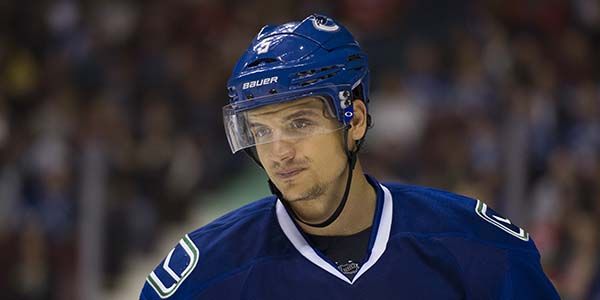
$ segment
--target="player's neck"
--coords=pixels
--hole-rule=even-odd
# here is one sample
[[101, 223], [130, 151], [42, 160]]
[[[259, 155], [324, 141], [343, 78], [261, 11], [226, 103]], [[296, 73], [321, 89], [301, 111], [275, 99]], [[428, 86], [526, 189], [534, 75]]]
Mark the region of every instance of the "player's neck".
[[[376, 194], [375, 190], [366, 179], [359, 161], [358, 161], [355, 167], [348, 198], [345, 206], [339, 217], [331, 224], [324, 228], [313, 227], [305, 224], [299, 223], [300, 227], [307, 233], [315, 235], [333, 236], [336, 235], [351, 235], [362, 231], [371, 226], [373, 221], [376, 203]], [[341, 197], [336, 195], [336, 198]]]

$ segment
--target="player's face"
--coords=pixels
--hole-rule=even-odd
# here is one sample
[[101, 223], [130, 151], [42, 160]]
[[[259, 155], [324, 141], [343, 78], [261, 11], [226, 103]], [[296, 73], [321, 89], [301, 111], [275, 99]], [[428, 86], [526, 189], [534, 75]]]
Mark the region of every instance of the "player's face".
[[[305, 98], [291, 102], [269, 106], [253, 111], [249, 117], [250, 123], [255, 136], [277, 135], [269, 142], [256, 145], [258, 156], [269, 177], [301, 218], [307, 221], [318, 221], [332, 212], [337, 206], [345, 179], [347, 160], [342, 147], [342, 133], [339, 122], [334, 118], [328, 116], [326, 104], [320, 99], [314, 98]], [[291, 131], [302, 130], [315, 132], [315, 134], [289, 134], [285, 137], [285, 131]]]

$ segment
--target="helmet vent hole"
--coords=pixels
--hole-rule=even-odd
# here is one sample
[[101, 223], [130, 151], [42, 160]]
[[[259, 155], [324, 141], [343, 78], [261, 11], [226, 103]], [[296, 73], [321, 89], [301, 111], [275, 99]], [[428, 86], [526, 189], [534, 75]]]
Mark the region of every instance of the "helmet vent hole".
[[316, 70], [312, 69], [310, 70], [302, 71], [297, 73], [297, 76], [301, 78], [304, 77], [312, 75], [316, 73]]
[[301, 86], [305, 86], [313, 84], [318, 82], [335, 76], [336, 74], [337, 76], [337, 72], [333, 72], [324, 75], [317, 78], [315, 78], [305, 81], [302, 84], [301, 82]]
[[252, 62], [245, 67], [250, 68], [261, 66], [262, 66], [276, 62], [278, 62], [278, 60], [273, 58], [260, 58], [262, 59], [258, 59]]
[[352, 61], [361, 59], [361, 55], [359, 54], [355, 54], [351, 55], [347, 57], [347, 61]]
[[301, 85], [304, 86], [310, 85], [315, 83], [319, 81], [320, 79], [321, 78], [317, 78], [309, 80], [308, 80], [302, 83]]
[[329, 70], [334, 68], [337, 66], [325, 66], [327, 67], [322, 67], [319, 71], [321, 72]]

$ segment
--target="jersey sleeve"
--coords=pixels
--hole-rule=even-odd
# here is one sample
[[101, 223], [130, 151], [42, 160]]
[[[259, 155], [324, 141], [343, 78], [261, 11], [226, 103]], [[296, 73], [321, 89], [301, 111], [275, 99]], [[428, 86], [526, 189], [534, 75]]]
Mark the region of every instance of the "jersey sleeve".
[[471, 296], [467, 299], [491, 299], [506, 300], [529, 299], [542, 299], [547, 300], [560, 299], [554, 287], [544, 273], [539, 260], [539, 253], [530, 249], [505, 248], [479, 240], [467, 239], [463, 237], [447, 237], [439, 240], [451, 253], [459, 267], [466, 290], [466, 294]]
[[458, 262], [465, 277], [464, 279], [468, 286], [468, 292], [474, 295], [474, 299], [500, 299], [504, 300], [523, 299], [560, 299], [554, 287], [545, 274], [540, 263], [540, 255], [533, 239], [527, 232], [479, 200], [463, 199], [457, 207], [455, 218], [462, 223], [465, 228], [460, 234], [451, 238], [444, 239], [446, 247], [451, 251]]
[[559, 295], [550, 281], [544, 273], [538, 257], [528, 253], [521, 253], [510, 251], [508, 254], [508, 269], [501, 294], [503, 295], [502, 299], [550, 299], [548, 300], [560, 299]]
[[476, 237], [479, 243], [489, 243], [498, 249], [494, 251], [486, 252], [497, 255], [499, 260], [504, 266], [499, 274], [504, 276], [500, 279], [502, 284], [497, 295], [501, 295], [499, 299], [560, 299], [552, 284], [545, 274], [540, 263], [540, 255], [532, 238], [526, 231], [512, 223], [509, 219], [499, 214], [480, 200], [476, 200], [475, 208], [477, 224]]
[[[540, 263], [540, 255], [531, 236], [522, 228], [515, 224], [508, 218], [497, 212], [483, 201], [437, 189], [413, 186], [391, 185], [391, 189], [396, 199], [403, 199], [396, 202], [394, 214], [398, 214], [397, 231], [417, 234], [430, 242], [432, 247], [440, 246], [449, 251], [443, 254], [446, 262], [455, 264], [453, 270], [457, 270], [467, 299], [560, 299], [556, 291], [544, 273]], [[454, 273], [449, 276], [458, 276]]]
[[140, 295], [140, 299], [144, 300], [173, 299], [188, 299], [190, 295], [189, 278], [195, 269], [199, 260], [199, 251], [197, 246], [187, 234], [179, 242], [147, 277]]
[[257, 233], [271, 232], [276, 224], [272, 217], [275, 200], [271, 196], [262, 200], [257, 201], [231, 212], [184, 236], [146, 278], [145, 282], [140, 295], [140, 299], [147, 300], [153, 300], [166, 299], [170, 300], [189, 299], [239, 299], [244, 280], [244, 276], [254, 262], [263, 257], [269, 257], [276, 254], [269, 252], [272, 248], [274, 253], [281, 250], [277, 247], [273, 248], [266, 247], [271, 240], [271, 235], [267, 234], [261, 235]]

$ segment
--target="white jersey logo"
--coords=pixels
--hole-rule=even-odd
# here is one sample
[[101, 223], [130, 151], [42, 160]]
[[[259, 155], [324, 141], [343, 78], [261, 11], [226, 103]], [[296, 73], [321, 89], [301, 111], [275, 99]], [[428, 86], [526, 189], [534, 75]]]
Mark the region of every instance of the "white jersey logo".
[[338, 25], [334, 23], [329, 19], [326, 20], [329, 21], [330, 21], [331, 25], [326, 25], [328, 24], [320, 23], [315, 17], [313, 20], [312, 18], [312, 23], [315, 28], [316, 29], [321, 31], [332, 32], [339, 30], [339, 26]]
[[529, 235], [526, 231], [519, 227], [515, 225], [508, 219], [497, 215], [489, 209], [486, 204], [479, 200], [478, 199], [475, 207], [475, 211], [479, 217], [490, 223], [495, 226], [504, 231], [524, 241], [529, 241]]
[[[185, 235], [178, 245], [171, 250], [163, 262], [162, 266], [160, 266], [147, 277], [147, 282], [163, 300], [173, 295], [182, 283], [191, 273], [197, 265], [199, 257], [199, 250], [189, 236]], [[188, 261], [186, 262], [178, 262], [179, 264], [183, 264], [183, 266], [179, 265], [174, 269], [171, 262], [171, 258], [175, 255], [181, 257], [187, 257]], [[163, 269], [158, 275], [156, 271], [161, 268]]]

